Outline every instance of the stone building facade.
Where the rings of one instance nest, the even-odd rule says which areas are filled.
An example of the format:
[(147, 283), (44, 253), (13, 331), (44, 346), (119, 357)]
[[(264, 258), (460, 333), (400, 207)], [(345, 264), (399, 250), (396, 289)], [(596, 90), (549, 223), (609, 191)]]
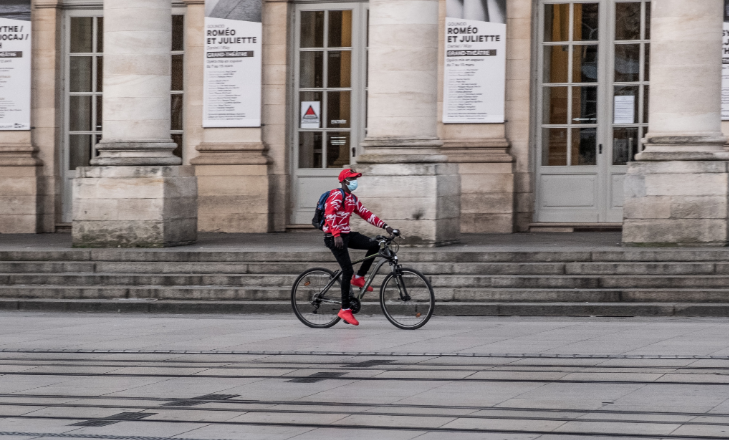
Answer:
[[(204, 21), (206, 4), (201, 0), (33, 0), (32, 130), (0, 132), (0, 233), (42, 233), (72, 228), (76, 246), (163, 246), (193, 242), (197, 232), (280, 232), (307, 229), (317, 196), (336, 185), (337, 172), (350, 165), (365, 173), (357, 195), (391, 224), (408, 231), (414, 244), (437, 245), (458, 240), (458, 234), (624, 227), (625, 243), (726, 244), (729, 239), (729, 170), (720, 112), (723, 0), (384, 0), (354, 1), (262, 0), (263, 39), (262, 126), (257, 128), (203, 128)], [(444, 22), (448, 1), (506, 8), (506, 122), (485, 124), (443, 124)], [(301, 101), (326, 101), (325, 125), (319, 130), (300, 128)]]

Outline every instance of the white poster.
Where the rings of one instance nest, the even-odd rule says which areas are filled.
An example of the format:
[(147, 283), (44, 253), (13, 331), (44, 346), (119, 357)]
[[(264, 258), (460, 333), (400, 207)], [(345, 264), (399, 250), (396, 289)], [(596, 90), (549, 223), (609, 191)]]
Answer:
[(30, 130), (31, 112), (31, 23), (30, 18), (31, 0), (0, 0), (0, 130)]
[(261, 127), (262, 49), (261, 0), (205, 0), (205, 59), (203, 127)]
[(321, 128), (321, 103), (318, 101), (301, 101), (301, 117), (300, 128), (305, 129), (316, 129)]
[(614, 96), (614, 124), (631, 124), (635, 123), (635, 96), (628, 95), (630, 96)]
[(722, 120), (729, 120), (729, 0), (725, 0), (724, 11), (723, 39), (722, 58)]
[(505, 123), (506, 55), (506, 0), (447, 0), (446, 7), (444, 88), (443, 123)]

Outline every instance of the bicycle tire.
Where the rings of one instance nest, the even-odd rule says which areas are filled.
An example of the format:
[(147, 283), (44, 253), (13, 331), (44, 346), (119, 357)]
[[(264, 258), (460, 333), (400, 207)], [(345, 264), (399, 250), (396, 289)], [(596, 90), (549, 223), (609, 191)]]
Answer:
[(412, 268), (400, 268), (400, 275), (405, 283), (410, 300), (404, 301), (394, 273), (387, 275), (380, 288), (380, 302), (383, 313), (388, 320), (396, 327), (405, 330), (412, 330), (419, 329), (429, 321), (434, 311), (435, 299), (433, 290), (430, 284), (423, 274)]
[[(313, 305), (311, 301), (314, 295), (320, 292), (329, 282), (334, 275), (331, 270), (324, 268), (313, 268), (305, 271), (297, 277), (292, 287), (291, 296), (291, 301), (293, 310), (298, 319), (304, 324), (312, 328), (329, 328), (338, 323), (341, 319), (337, 315), (341, 307), (341, 303), (336, 304), (330, 303), (319, 303), (319, 306)], [(341, 301), (340, 283), (337, 281), (330, 288), (323, 297), (328, 300), (328, 295), (332, 294), (337, 301)]]

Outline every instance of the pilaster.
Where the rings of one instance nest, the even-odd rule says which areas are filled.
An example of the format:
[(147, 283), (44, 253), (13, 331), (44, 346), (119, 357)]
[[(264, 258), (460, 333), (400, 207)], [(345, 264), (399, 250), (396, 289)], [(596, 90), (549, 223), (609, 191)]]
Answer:
[(30, 137), (29, 132), (5, 132), (0, 134), (0, 207), (0, 233), (34, 233), (41, 232), (40, 216), (41, 212), (40, 206), (42, 190), (40, 183), (41, 168), (42, 163), (36, 156), (38, 150), (29, 143), (6, 143), (1, 140), (7, 138)]
[(514, 178), (514, 158), (509, 154), (510, 144), (506, 139), (449, 139), (444, 141), (442, 152), (448, 156), (448, 162), (457, 164), (460, 177), (460, 196), (461, 202), (460, 233), (512, 233), (514, 229), (515, 193)]
[(269, 220), (270, 190), (269, 166), (270, 160), (266, 155), (267, 150), (262, 142), (212, 142), (200, 144), (197, 148), (199, 156), (192, 160), (198, 180), (199, 193), (198, 202), (199, 230), (203, 232), (218, 232), (241, 233), (270, 232)]

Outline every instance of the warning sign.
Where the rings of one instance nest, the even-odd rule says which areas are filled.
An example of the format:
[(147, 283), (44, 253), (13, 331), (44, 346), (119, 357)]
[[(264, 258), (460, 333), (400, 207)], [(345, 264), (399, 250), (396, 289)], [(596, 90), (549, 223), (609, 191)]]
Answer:
[(321, 128), (321, 106), (319, 101), (301, 101), (301, 117), (300, 128), (305, 129), (316, 129)]

